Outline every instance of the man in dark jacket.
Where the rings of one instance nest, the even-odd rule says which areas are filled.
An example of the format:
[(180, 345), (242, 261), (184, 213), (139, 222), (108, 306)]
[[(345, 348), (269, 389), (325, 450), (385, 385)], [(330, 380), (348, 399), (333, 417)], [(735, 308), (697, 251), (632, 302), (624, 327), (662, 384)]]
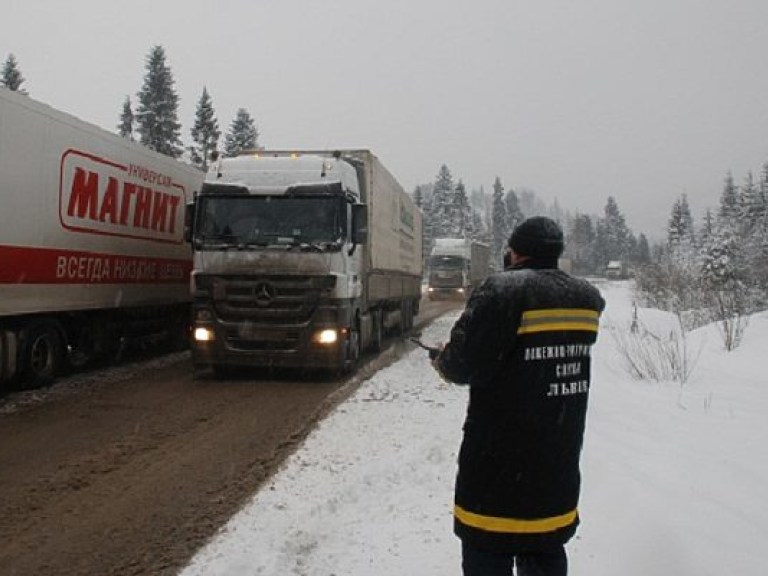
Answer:
[(454, 531), (462, 540), (464, 576), (510, 575), (514, 566), (519, 576), (565, 576), (568, 570), (564, 545), (574, 534), (579, 521), (577, 508), (580, 486), (579, 464), (590, 384), (590, 354), (597, 335), (599, 316), (605, 304), (597, 288), (558, 269), (558, 259), (563, 249), (563, 234), (558, 224), (549, 218), (535, 217), (520, 223), (509, 239), (511, 263), (504, 271), (488, 278), (470, 297), (465, 310), (452, 329), (449, 341), (433, 364), (446, 380), (471, 386), (455, 491)]

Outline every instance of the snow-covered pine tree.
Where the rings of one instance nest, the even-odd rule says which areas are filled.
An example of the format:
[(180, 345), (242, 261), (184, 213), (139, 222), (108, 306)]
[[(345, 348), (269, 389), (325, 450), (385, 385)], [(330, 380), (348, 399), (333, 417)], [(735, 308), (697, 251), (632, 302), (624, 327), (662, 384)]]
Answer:
[(614, 197), (609, 196), (604, 211), (604, 217), (598, 222), (597, 233), (597, 241), (601, 246), (604, 259), (603, 266), (610, 260), (626, 260), (630, 254), (630, 240), (631, 232), (626, 224), (625, 218), (618, 205)]
[(765, 288), (768, 277), (766, 262), (768, 247), (760, 238), (764, 222), (757, 216), (761, 211), (764, 185), (755, 186), (752, 177), (748, 176), (740, 194), (730, 173), (726, 177), (720, 200), (720, 206), (710, 235), (702, 245), (701, 255), (702, 263), (701, 270), (705, 292), (710, 300), (710, 308), (721, 325), (725, 345), (729, 350), (738, 345), (739, 336), (744, 326), (740, 323), (746, 319), (744, 315), (766, 306)]
[(131, 104), (130, 97), (126, 96), (123, 106), (122, 112), (120, 116), (120, 122), (117, 127), (119, 135), (131, 141), (134, 141), (134, 117)]
[(718, 214), (718, 218), (721, 224), (727, 223), (732, 226), (736, 225), (738, 220), (740, 208), (739, 196), (737, 186), (735, 185), (733, 176), (729, 171), (725, 179), (723, 188), (720, 199), (720, 204)]
[(460, 178), (454, 190), (454, 198), (453, 207), (454, 217), (452, 223), (452, 236), (458, 238), (473, 238), (473, 232), (472, 210), (469, 203), (469, 199), (463, 182)]
[(258, 140), (259, 134), (253, 119), (245, 108), (239, 108), (230, 126), (229, 130), (225, 136), (224, 148), (226, 156), (231, 157), (236, 156), (246, 150), (254, 150), (259, 149)]
[(506, 192), (505, 199), (506, 211), (508, 222), (508, 227), (510, 232), (525, 219), (525, 217), (521, 209), (518, 197), (514, 190), (511, 188)]
[(744, 183), (741, 187), (739, 197), (739, 210), (742, 235), (747, 239), (756, 228), (764, 216), (765, 207), (762, 203), (761, 190), (754, 181), (754, 177), (751, 170), (745, 179)]
[(701, 258), (702, 295), (713, 319), (718, 322), (726, 350), (732, 350), (738, 346), (743, 331), (746, 326), (747, 314), (752, 311), (755, 291), (747, 276), (752, 273), (745, 267), (745, 253), (739, 236), (733, 225), (726, 218), (718, 219), (714, 232), (706, 245), (702, 247)]
[(647, 238), (644, 233), (640, 233), (638, 239), (637, 248), (637, 252), (635, 258), (635, 263), (642, 265), (648, 265), (651, 261), (651, 252), (649, 243)]
[(537, 196), (533, 190), (527, 189), (522, 189), (518, 188), (517, 195), (519, 202), (520, 209), (527, 217), (548, 215), (548, 210), (546, 204)]
[(699, 230), (698, 238), (701, 246), (707, 245), (715, 232), (716, 222), (715, 216), (710, 208), (707, 208), (702, 219), (702, 224)]
[(572, 260), (573, 271), (580, 274), (593, 274), (601, 271), (601, 266), (596, 262), (595, 253), (595, 247), (596, 233), (592, 218), (586, 214), (577, 214), (574, 217), (570, 228), (567, 235), (567, 240), (565, 248), (565, 255)]
[(174, 158), (180, 157), (183, 152), (180, 136), (181, 127), (177, 117), (179, 99), (174, 88), (174, 82), (170, 68), (166, 62), (165, 50), (161, 45), (152, 47), (146, 59), (146, 73), (142, 87), (138, 94), (138, 107), (135, 115), (137, 122), (137, 131), (140, 137), (140, 142), (151, 149)]
[(424, 198), (423, 191), (421, 186), (416, 186), (412, 194), (412, 197), (415, 205), (421, 209), (424, 202)]
[(213, 106), (211, 98), (206, 87), (203, 87), (203, 91), (197, 105), (194, 125), (191, 130), (191, 134), (194, 144), (189, 147), (192, 163), (207, 172), (211, 153), (217, 150), (218, 142), (221, 133), (218, 127), (218, 123)]
[(760, 181), (758, 187), (758, 202), (762, 208), (763, 216), (764, 220), (768, 218), (768, 161), (763, 166)]
[(16, 91), (23, 94), (28, 94), (25, 90), (21, 89), (21, 86), (25, 80), (20, 71), (17, 60), (13, 54), (9, 54), (3, 66), (2, 73), (2, 85), (6, 88), (12, 91)]
[(511, 231), (509, 225), (509, 220), (507, 214), (504, 192), (504, 188), (498, 175), (493, 183), (492, 206), (492, 254), (497, 257), (493, 259), (500, 259), (500, 255), (504, 253)]
[(440, 168), (433, 187), (432, 200), (432, 230), (433, 238), (449, 237), (453, 237), (453, 211), (454, 189), (453, 179), (450, 171), (444, 163)]
[(472, 210), (472, 238), (476, 240), (481, 242), (488, 243), (489, 241), (488, 232), (485, 226), (481, 213), (476, 210)]
[[(745, 252), (744, 263), (749, 273), (749, 282), (755, 290), (764, 293), (768, 285), (768, 221), (765, 192), (766, 188), (763, 183), (755, 184), (753, 175), (750, 171), (741, 188), (740, 201), (741, 206), (740, 231), (742, 245)], [(768, 299), (768, 295), (765, 295), (760, 303), (755, 303), (755, 308), (763, 307)]]
[(682, 194), (674, 203), (668, 223), (667, 233), (668, 247), (675, 248), (685, 246), (689, 249), (694, 248), (695, 238), (693, 218), (691, 214), (686, 194)]
[(483, 223), (482, 228), (487, 229), (486, 223), (490, 221), (490, 204), (484, 190), (484, 186), (481, 185), (479, 188), (473, 188), (470, 193), (470, 204), (473, 210), (473, 213), (477, 215)]
[(679, 305), (679, 310), (685, 310), (697, 306), (695, 292), (691, 292), (691, 288), (697, 284), (700, 264), (694, 238), (694, 225), (686, 195), (684, 193), (674, 202), (668, 224), (667, 237), (667, 263), (668, 276), (674, 287)]
[(418, 204), (422, 211), (422, 245), (424, 268), (426, 271), (426, 263), (432, 247), (433, 233), (433, 223), (432, 196), (431, 184), (417, 186), (414, 192), (414, 197), (420, 198), (420, 204)]

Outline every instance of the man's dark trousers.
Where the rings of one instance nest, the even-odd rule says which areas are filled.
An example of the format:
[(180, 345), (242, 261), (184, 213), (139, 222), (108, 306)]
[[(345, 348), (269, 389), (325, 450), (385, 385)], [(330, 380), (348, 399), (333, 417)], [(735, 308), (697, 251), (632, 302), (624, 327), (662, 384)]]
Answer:
[(565, 550), (563, 546), (544, 551), (521, 553), (498, 553), (481, 550), (462, 542), (463, 568), (463, 576), (513, 576), (513, 566), (517, 568), (516, 576), (567, 576), (567, 559)]

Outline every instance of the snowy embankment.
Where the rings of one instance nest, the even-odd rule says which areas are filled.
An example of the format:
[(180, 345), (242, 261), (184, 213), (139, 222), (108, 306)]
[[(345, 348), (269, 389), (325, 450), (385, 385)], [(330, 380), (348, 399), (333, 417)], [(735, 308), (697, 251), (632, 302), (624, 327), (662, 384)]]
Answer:
[[(632, 299), (627, 282), (600, 284), (608, 304), (594, 356), (594, 376), (583, 463), (582, 527), (568, 546), (572, 576), (701, 576), (727, 574), (757, 576), (765, 573), (761, 546), (768, 529), (768, 466), (763, 445), (768, 438), (768, 385), (761, 360), (768, 337), (768, 313), (753, 316), (741, 348), (727, 354), (715, 327), (706, 327), (688, 336), (689, 347), (699, 359), (687, 384), (636, 382), (626, 374), (611, 331), (629, 329)], [(437, 575), (460, 574), (459, 543), (452, 534), (451, 505), (456, 459), (467, 395), (465, 388), (444, 384), (431, 368), (423, 351), (415, 350), (368, 381), (319, 426), (282, 469), (185, 569), (182, 575), (349, 576)], [(422, 336), (426, 342), (445, 341), (456, 315), (437, 320)], [(658, 311), (640, 310), (641, 319), (658, 327), (674, 326), (674, 319)]]

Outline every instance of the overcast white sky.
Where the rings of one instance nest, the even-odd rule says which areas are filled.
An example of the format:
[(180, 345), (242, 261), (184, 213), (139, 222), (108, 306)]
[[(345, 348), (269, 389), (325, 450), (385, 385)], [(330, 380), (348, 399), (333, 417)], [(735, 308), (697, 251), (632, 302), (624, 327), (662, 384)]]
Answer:
[(1, 12), (0, 60), (14, 53), (33, 97), (113, 131), (126, 94), (134, 99), (145, 73), (145, 58), (153, 44), (163, 44), (176, 82), (185, 143), (204, 84), (209, 90), (222, 128), (228, 127), (238, 107), (246, 107), (255, 119), (266, 147), (370, 147), (407, 188), (433, 181), (442, 162), (470, 188), (490, 187), (497, 174), (506, 187), (534, 189), (541, 198), (581, 212), (602, 213), (608, 195), (614, 195), (634, 232), (661, 233), (675, 198), (687, 192), (698, 222), (705, 206), (715, 206), (728, 169), (740, 184), (749, 170), (759, 173), (768, 156), (768, 74), (764, 68), (768, 45), (768, 3), (764, 0), (350, 0), (234, 0), (202, 1), (134, 0), (126, 4), (91, 0), (4, 0)]

